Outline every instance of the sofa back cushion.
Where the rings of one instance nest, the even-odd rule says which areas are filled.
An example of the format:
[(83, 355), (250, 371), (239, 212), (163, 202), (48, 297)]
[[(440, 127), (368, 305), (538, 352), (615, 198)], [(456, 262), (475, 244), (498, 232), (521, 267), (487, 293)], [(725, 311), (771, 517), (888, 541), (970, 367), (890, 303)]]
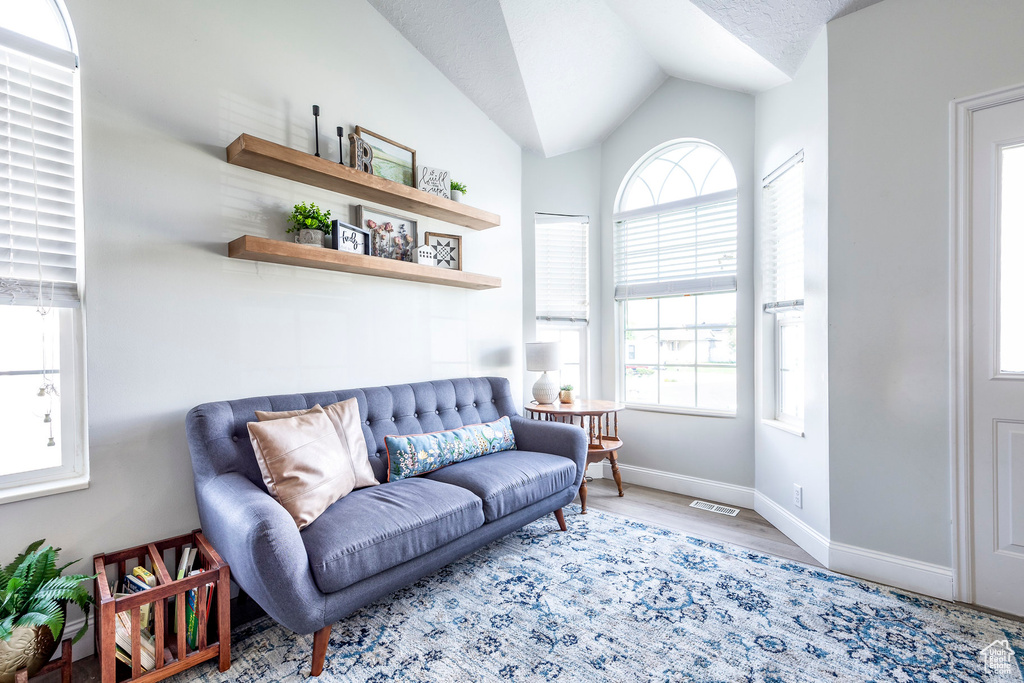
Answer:
[(507, 378), (465, 378), (398, 385), (301, 394), (276, 395), (207, 403), (193, 408), (185, 420), (196, 485), (200, 487), (207, 478), (226, 472), (240, 472), (260, 487), (265, 488), (248, 436), (247, 423), (256, 421), (255, 411), (277, 411), (306, 410), (318, 404), (328, 405), (352, 398), (357, 398), (361, 425), (375, 477), (380, 482), (387, 482), (387, 462), (385, 436), (396, 434), (417, 434), (453, 429), (466, 425), (493, 421), (501, 417), (518, 415)]
[(407, 435), (389, 435), (385, 437), (389, 469), (389, 481), (396, 480), (428, 473), (450, 464), (471, 459), (487, 454), (516, 449), (516, 444), (509, 417), (503, 417), (497, 421), (481, 424), (469, 425), (455, 429), (425, 434)]

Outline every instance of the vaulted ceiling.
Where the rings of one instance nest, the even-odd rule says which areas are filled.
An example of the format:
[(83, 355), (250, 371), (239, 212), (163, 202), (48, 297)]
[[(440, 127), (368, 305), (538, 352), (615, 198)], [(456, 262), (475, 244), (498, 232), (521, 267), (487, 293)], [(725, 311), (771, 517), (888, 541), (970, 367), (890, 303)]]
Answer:
[(788, 81), (796, 72), (820, 30), (831, 19), (860, 9), (880, 0), (368, 0), (409, 41), (521, 146), (550, 156), (583, 148), (603, 140), (669, 76), (747, 92), (761, 92)]

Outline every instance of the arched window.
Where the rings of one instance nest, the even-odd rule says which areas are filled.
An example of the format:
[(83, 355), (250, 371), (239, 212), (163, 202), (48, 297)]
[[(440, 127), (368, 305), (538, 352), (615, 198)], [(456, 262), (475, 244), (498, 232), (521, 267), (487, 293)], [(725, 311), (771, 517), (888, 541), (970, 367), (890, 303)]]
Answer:
[(83, 335), (79, 293), (82, 264), (79, 160), (78, 67), (76, 41), (62, 0), (0, 0), (0, 253), (0, 407), (0, 430), (5, 441), (0, 453), (0, 502), (84, 487), (88, 481), (85, 432)]
[(689, 412), (736, 413), (736, 345), (737, 181), (732, 165), (720, 149), (701, 140), (678, 140), (654, 149), (637, 162), (622, 182), (615, 206), (615, 297), (619, 304), (621, 398), (630, 405), (664, 407)]

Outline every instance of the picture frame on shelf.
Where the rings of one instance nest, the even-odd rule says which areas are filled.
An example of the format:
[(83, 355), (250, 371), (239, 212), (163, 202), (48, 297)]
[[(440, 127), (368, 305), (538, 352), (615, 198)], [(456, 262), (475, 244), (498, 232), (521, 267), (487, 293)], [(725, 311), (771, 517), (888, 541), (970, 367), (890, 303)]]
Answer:
[(451, 199), (450, 192), (450, 173), (446, 170), (423, 166), (417, 167), (417, 188), (427, 193), (447, 199)]
[(416, 220), (361, 205), (356, 206), (356, 225), (370, 233), (370, 255), (388, 259), (412, 262), (418, 239), (418, 229)]
[(416, 187), (416, 151), (411, 148), (356, 125), (354, 132), (372, 151), (370, 162), (372, 175), (379, 177), (411, 187)]
[(343, 252), (370, 255), (371, 239), (371, 231), (337, 220), (333, 220), (331, 238), (333, 249)]
[(462, 270), (462, 248), (460, 236), (447, 234), (427, 232), (424, 236), (424, 244), (433, 248), (436, 266), (453, 270)]

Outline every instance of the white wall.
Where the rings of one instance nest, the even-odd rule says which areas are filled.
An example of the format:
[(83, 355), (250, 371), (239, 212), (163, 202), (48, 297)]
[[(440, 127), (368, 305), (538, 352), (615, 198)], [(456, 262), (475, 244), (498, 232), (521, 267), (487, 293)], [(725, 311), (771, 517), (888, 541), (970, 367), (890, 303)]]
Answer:
[[(800, 150), (804, 151), (805, 187), (805, 308), (803, 312), (805, 329), (806, 412), (803, 438), (761, 421), (774, 419), (774, 316), (762, 313), (762, 206), (760, 190), (756, 193), (754, 232), (755, 335), (756, 383), (754, 436), (756, 492), (824, 536), (829, 536), (828, 326), (828, 44), (826, 32), (822, 31), (792, 82), (756, 96), (755, 177), (757, 184)], [(803, 486), (803, 509), (793, 506), (793, 484)], [(770, 519), (772, 510), (759, 510)]]
[[(536, 341), (536, 292), (535, 235), (534, 214), (538, 212), (588, 216), (590, 220), (590, 292), (591, 310), (589, 328), (592, 341), (599, 339), (598, 332), (601, 328), (600, 304), (601, 280), (600, 242), (601, 238), (600, 195), (601, 147), (596, 145), (589, 148), (549, 158), (524, 150), (522, 158), (522, 213), (523, 283), (523, 333), (526, 341)], [(600, 359), (595, 344), (591, 343), (588, 386), (594, 388), (586, 398), (598, 397), (600, 385), (597, 381)], [(532, 385), (538, 378), (538, 373), (526, 372), (523, 401), (532, 400)]]
[(829, 24), (829, 372), (831, 515), (832, 540), (949, 567), (950, 557), (949, 220), (949, 104), (952, 99), (1022, 83), (1024, 3), (1001, 0), (888, 0)]
[[(362, 0), (310, 0), (300, 3), (228, 1), (167, 3), (67, 0), (81, 50), (84, 129), (84, 189), (90, 438), (92, 482), (88, 490), (0, 506), (0, 557), (10, 557), (41, 536), (64, 548), (68, 560), (189, 531), (198, 525), (184, 424), (186, 411), (200, 402), (265, 394), (334, 389), (481, 374), (508, 376), (517, 395), (522, 385), (522, 274), (520, 236), (521, 150)], [(345, 219), (351, 199), (226, 164), (224, 147), (243, 131), (311, 151), (312, 103), (321, 105), (322, 154), (336, 159), (335, 126), (359, 124), (417, 148), (419, 163), (448, 169), (469, 186), (469, 202), (502, 215), (502, 227), (479, 233), (424, 219), (418, 227), (463, 234), (466, 269), (502, 277), (503, 288), (482, 292), (227, 259), (227, 241), (246, 233), (285, 239), (285, 217), (295, 201), (312, 200)]]
[[(700, 138), (719, 146), (731, 160), (739, 183), (738, 216), (738, 413), (736, 418), (701, 417), (629, 410), (620, 417), (620, 434), (625, 444), (620, 452), (620, 463), (743, 487), (754, 486), (753, 437), (753, 324), (749, 312), (753, 305), (752, 262), (752, 231), (754, 179), (754, 98), (749, 95), (671, 78), (632, 114), (602, 145), (601, 196), (602, 325), (600, 343), (603, 396), (614, 398), (617, 378), (613, 254), (613, 227), (610, 218), (618, 188), (634, 163), (657, 145), (679, 138)], [(660, 484), (681, 489), (693, 482), (660, 478)]]

